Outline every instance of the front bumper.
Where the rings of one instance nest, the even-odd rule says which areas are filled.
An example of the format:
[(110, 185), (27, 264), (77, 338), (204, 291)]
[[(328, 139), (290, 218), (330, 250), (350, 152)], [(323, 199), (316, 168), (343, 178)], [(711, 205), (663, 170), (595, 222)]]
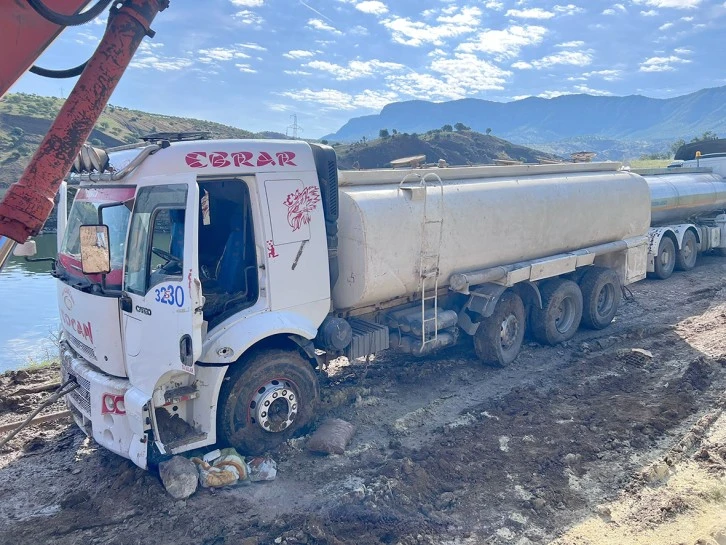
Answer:
[[(64, 341), (60, 344), (62, 381), (74, 378), (80, 386), (66, 396), (66, 403), (79, 427), (100, 445), (130, 460), (143, 469), (147, 469), (147, 447), (148, 441), (146, 431), (148, 398), (132, 387), (127, 379), (113, 377), (98, 371), (79, 355)], [(105, 394), (124, 397), (125, 414), (104, 412), (103, 399)]]

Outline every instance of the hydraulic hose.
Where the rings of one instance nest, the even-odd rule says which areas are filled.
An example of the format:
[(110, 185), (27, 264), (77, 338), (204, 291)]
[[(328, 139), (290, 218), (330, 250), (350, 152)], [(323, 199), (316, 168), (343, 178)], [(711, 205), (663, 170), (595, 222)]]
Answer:
[(52, 10), (45, 5), (41, 0), (26, 0), (27, 3), (40, 15), (47, 20), (59, 26), (78, 26), (89, 22), (94, 19), (99, 15), (111, 4), (113, 0), (100, 0), (92, 7), (84, 12), (72, 15), (65, 15)]
[(88, 60), (80, 65), (69, 69), (61, 70), (48, 69), (33, 65), (28, 71), (32, 73), (44, 77), (56, 79), (62, 79), (75, 77), (80, 75), (88, 64)]

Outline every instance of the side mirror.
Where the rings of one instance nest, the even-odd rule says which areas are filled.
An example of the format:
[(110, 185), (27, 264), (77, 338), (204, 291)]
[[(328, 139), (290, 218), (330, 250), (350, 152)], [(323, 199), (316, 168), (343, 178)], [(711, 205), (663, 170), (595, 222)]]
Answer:
[(20, 244), (16, 245), (13, 251), (13, 255), (17, 257), (34, 257), (37, 253), (36, 242), (32, 240), (27, 240), (24, 244)]
[(109, 232), (107, 225), (82, 225), (80, 228), (80, 244), (82, 272), (85, 274), (104, 274), (109, 273), (111, 269), (110, 262)]

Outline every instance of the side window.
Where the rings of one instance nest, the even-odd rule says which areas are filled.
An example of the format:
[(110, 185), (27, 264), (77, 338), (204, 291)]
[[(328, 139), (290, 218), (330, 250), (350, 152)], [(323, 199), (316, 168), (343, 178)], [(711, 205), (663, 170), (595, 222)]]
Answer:
[(124, 281), (124, 286), (127, 291), (142, 295), (147, 293), (150, 288), (161, 282), (180, 279), (183, 271), (183, 251), (184, 215), (187, 196), (187, 186), (183, 184), (141, 188), (137, 194), (131, 223)]

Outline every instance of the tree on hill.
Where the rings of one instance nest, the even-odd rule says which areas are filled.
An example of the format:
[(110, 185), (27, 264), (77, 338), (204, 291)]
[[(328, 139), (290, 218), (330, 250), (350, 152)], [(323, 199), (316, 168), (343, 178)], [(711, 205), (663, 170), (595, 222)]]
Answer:
[(460, 122), (459, 122), (454, 125), (454, 129), (458, 132), (469, 130), (470, 130), (470, 127), (469, 127), (464, 124)]
[(486, 132), (486, 135), (490, 135), (492, 131), (492, 129), (491, 128), (487, 128), (485, 132)]
[(712, 131), (705, 131), (702, 136), (693, 138), (690, 143), (702, 142), (700, 141), (716, 140), (718, 139), (718, 135)]
[(687, 143), (681, 138), (674, 142), (670, 147), (671, 156), (675, 156), (675, 155), (680, 148), (681, 147)]
[(381, 129), (379, 132), (379, 138), (386, 139), (384, 138), (389, 138), (389, 131), (386, 129)]
[(448, 124), (446, 124), (442, 126), (441, 130), (445, 132), (453, 132), (453, 129), (452, 125)]

